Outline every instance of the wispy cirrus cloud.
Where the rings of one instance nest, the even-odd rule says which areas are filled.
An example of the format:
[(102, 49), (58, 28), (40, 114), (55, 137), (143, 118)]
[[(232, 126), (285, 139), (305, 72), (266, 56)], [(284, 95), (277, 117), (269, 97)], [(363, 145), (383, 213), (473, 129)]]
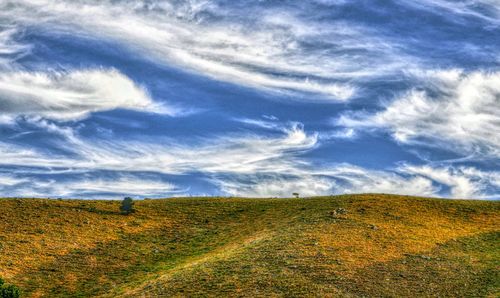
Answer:
[(234, 196), (267, 197), (271, 196), (286, 197), (291, 197), (293, 192), (298, 192), (302, 196), (312, 196), (351, 193), (393, 193), (406, 195), (429, 196), (438, 196), (439, 188), (433, 185), (432, 180), (423, 177), (407, 176), (388, 170), (372, 170), (348, 164), (340, 164), (321, 167), (313, 167), (309, 165), (304, 167), (298, 167), (292, 171), (280, 173), (245, 175), (238, 177), (227, 177), (214, 179), (214, 183), (218, 184), (222, 191)]
[(405, 4), (423, 9), (425, 9), (437, 14), (443, 14), (443, 12), (451, 12), (454, 17), (466, 16), (478, 18), (493, 24), (500, 25), (500, 1), (496, 0), (467, 0), (463, 1), (447, 0), (430, 0), (416, 1), (402, 0)]
[[(291, 1), (160, 1), (6, 0), (0, 2), (0, 124), (5, 135), (0, 141), (0, 170), (6, 172), (0, 178), (1, 193), (72, 196), (122, 193), (142, 195), (173, 193), (182, 189), (163, 180), (144, 176), (147, 172), (164, 178), (170, 174), (205, 180), (224, 194), (248, 196), (287, 196), (296, 191), (304, 196), (356, 192), (384, 192), (416, 195), (479, 198), (498, 198), (498, 172), (474, 166), (407, 163), (396, 160), (403, 154), (398, 154), (388, 163), (370, 161), (374, 169), (343, 163), (343, 154), (354, 148), (379, 149), (392, 141), (379, 139), (367, 146), (362, 129), (389, 132), (403, 147), (394, 150), (397, 154), (411, 146), (413, 150), (442, 148), (497, 163), (499, 152), (498, 71), (432, 71), (415, 73), (415, 69), (453, 65), (466, 69), (498, 66), (498, 40), (493, 33), (498, 25), (496, 0), (460, 1), (388, 1), (377, 4), (339, 0)], [(133, 72), (136, 79), (151, 87), (152, 94), (168, 94), (181, 81), (195, 90), (199, 81), (209, 89), (207, 101), (213, 100), (213, 89), (223, 93), (228, 88), (237, 105), (247, 99), (243, 108), (218, 107), (192, 122), (172, 125), (165, 117), (146, 117), (132, 113), (131, 118), (90, 117), (91, 113), (122, 109), (178, 115), (178, 111), (169, 106), (160, 106), (145, 88), (125, 75)], [(343, 102), (356, 98), (355, 102), (331, 106), (273, 102), (263, 108), (250, 104), (249, 91), (208, 80), (200, 80), (197, 75), (256, 89), (272, 95), (284, 94), (305, 102)], [(333, 131), (325, 129), (325, 118), (346, 110), (337, 123), (345, 126)], [(236, 119), (234, 127), (222, 129), (215, 124), (200, 127), (218, 117)], [(177, 67), (195, 74), (173, 80), (164, 65)], [(395, 90), (403, 90), (393, 101), (386, 102), (381, 110), (373, 111), (374, 104)], [(92, 57), (104, 45), (111, 45), (121, 53), (108, 52)], [(277, 114), (284, 124), (274, 116), (252, 119), (256, 113)], [(329, 152), (324, 143), (338, 143), (340, 148)], [(303, 121), (318, 132), (308, 131), (296, 120)], [(176, 98), (202, 95), (198, 91), (180, 95)], [(140, 127), (123, 124), (140, 121), (145, 124)], [(89, 46), (76, 49), (83, 39)], [(193, 131), (206, 137), (189, 137)], [(407, 77), (401, 69), (414, 71)], [(290, 106), (305, 107), (297, 112)], [(480, 36), (492, 37), (483, 43)], [(366, 109), (371, 113), (349, 111)], [(62, 65), (51, 65), (61, 58)], [(69, 57), (57, 56), (70, 51)], [(144, 65), (147, 70), (134, 72)], [(418, 27), (411, 35), (405, 33)], [(104, 64), (114, 68), (95, 66)]]
[(222, 193), (233, 196), (250, 197), (292, 197), (292, 193), (298, 192), (303, 197), (332, 194), (336, 190), (336, 185), (334, 180), (318, 176), (310, 175), (304, 173), (300, 176), (281, 174), (276, 174), (266, 173), (268, 174), (245, 175), (229, 177), (223, 177), (213, 178), (211, 181), (218, 186)]
[[(293, 192), (298, 192), (305, 196), (363, 192), (378, 193), (391, 193), (426, 196), (445, 196), (463, 198), (497, 198), (499, 194), (494, 192), (498, 185), (498, 172), (482, 171), (473, 167), (433, 166), (406, 165), (391, 169), (379, 170), (368, 169), (349, 164), (317, 165), (301, 157), (302, 153), (308, 152), (318, 145), (317, 134), (306, 133), (302, 126), (296, 124), (281, 129), (281, 134), (264, 137), (250, 134), (242, 136), (227, 136), (209, 140), (200, 140), (196, 144), (182, 145), (165, 140), (163, 145), (131, 141), (112, 141), (84, 139), (71, 129), (60, 127), (46, 120), (39, 120), (38, 124), (41, 128), (63, 137), (62, 144), (71, 151), (67, 154), (55, 154), (30, 148), (17, 147), (11, 144), (0, 143), (0, 155), (5, 157), (0, 163), (4, 166), (21, 166), (26, 165), (54, 170), (58, 173), (65, 169), (69, 173), (81, 171), (88, 172), (105, 170), (115, 172), (172, 174), (181, 175), (196, 173), (205, 177), (218, 188), (221, 193), (231, 195), (263, 197), (274, 196), (288, 197)], [(112, 183), (93, 181), (88, 182), (82, 181), (61, 183), (56, 193), (72, 194), (97, 192), (92, 183), (96, 185), (101, 193), (109, 192), (113, 193), (119, 190)], [(129, 188), (123, 187), (126, 192), (146, 195), (147, 188), (141, 192), (141, 183), (130, 183)], [(169, 188), (162, 184), (158, 188), (158, 195), (164, 194)], [(154, 195), (154, 182), (147, 194)]]
[(406, 195), (425, 196), (436, 196), (439, 192), (439, 188), (432, 184), (432, 180), (412, 175), (408, 175), (404, 172), (392, 169), (384, 170), (380, 170), (366, 169), (361, 167), (348, 164), (342, 164), (330, 167), (320, 170), (319, 173), (333, 178), (339, 183), (335, 193), (394, 193)]
[(61, 121), (78, 120), (86, 117), (93, 112), (105, 111), (120, 108), (170, 114), (175, 114), (174, 110), (156, 103), (149, 97), (147, 91), (116, 70), (112, 69), (96, 69), (61, 72), (41, 72), (11, 71), (0, 73), (0, 108), (4, 117), (15, 117), (20, 115), (33, 116), (38, 116)]
[(108, 178), (96, 177), (91, 177), (87, 174), (65, 179), (44, 178), (33, 176), (28, 176), (8, 174), (0, 174), (0, 192), (7, 194), (11, 197), (52, 197), (81, 198), (85, 199), (92, 198), (120, 198), (124, 196), (132, 196), (147, 197), (179, 195), (185, 195), (187, 189), (183, 189), (171, 183), (157, 179), (147, 178), (135, 175), (122, 173)]
[(151, 171), (168, 174), (195, 172), (215, 173), (224, 171), (238, 173), (285, 171), (300, 163), (295, 157), (298, 153), (312, 149), (317, 143), (317, 134), (308, 134), (299, 126), (295, 125), (286, 129), (277, 137), (265, 137), (253, 135), (220, 137), (210, 140), (200, 140), (196, 143), (191, 145), (182, 145), (164, 140), (163, 145), (144, 141), (92, 140), (81, 139), (70, 127), (63, 128), (44, 120), (33, 122), (42, 128), (63, 137), (60, 145), (68, 150), (67, 154), (57, 154), (0, 142), (0, 155), (8, 158), (0, 161), (2, 165), (20, 166), (29, 165), (40, 167), (84, 169), (95, 170)]
[(6, 174), (0, 174), (0, 188), (4, 189), (2, 188), (12, 187), (28, 181), (28, 179), (24, 178), (19, 178), (12, 175)]
[[(307, 151), (316, 145), (317, 139), (315, 134), (306, 134), (301, 126), (295, 124), (287, 128), (281, 128), (281, 134), (271, 137), (264, 137), (251, 134), (220, 137), (212, 140), (198, 140), (197, 144), (181, 145), (173, 142), (162, 145), (142, 142), (128, 141), (88, 140), (81, 138), (71, 127), (62, 127), (45, 119), (27, 119), (41, 129), (61, 137), (60, 145), (70, 151), (65, 154), (55, 154), (43, 150), (0, 142), (0, 155), (5, 158), (0, 165), (12, 167), (22, 167), (27, 165), (31, 167), (51, 169), (47, 174), (55, 170), (57, 174), (66, 170), (68, 175), (75, 172), (111, 171), (116, 173), (125, 172), (141, 174), (142, 172), (181, 175), (195, 172), (208, 177), (221, 173), (228, 173), (232, 175), (241, 175), (253, 173), (269, 173), (293, 171), (295, 167), (302, 163), (296, 156), (302, 152)], [(149, 188), (144, 188), (142, 181), (132, 181), (123, 188), (112, 181), (104, 182), (97, 180), (60, 181), (56, 179), (52, 182), (43, 181), (31, 188), (24, 184), (28, 179), (23, 179), (15, 186), (18, 191), (8, 193), (21, 193), (56, 194), (63, 196), (75, 196), (99, 191), (101, 193), (125, 193), (147, 195), (162, 195), (169, 189), (161, 182), (155, 192), (153, 188), (156, 184), (148, 182)], [(7, 181), (11, 184), (15, 182), (11, 179)], [(12, 184), (8, 189), (13, 189)], [(4, 187), (5, 193), (8, 187)]]
[(270, 3), (257, 3), (247, 5), (245, 14), (241, 14), (241, 9), (238, 5), (220, 4), (216, 1), (181, 1), (177, 2), (163, 1), (139, 3), (135, 1), (24, 1), (6, 1), (1, 8), (0, 18), (7, 19), (21, 26), (42, 27), (56, 34), (65, 34), (69, 32), (82, 36), (117, 41), (163, 64), (176, 65), (216, 79), (269, 91), (316, 96), (303, 96), (308, 100), (348, 100), (356, 94), (355, 79), (384, 75), (415, 64), (415, 59), (404, 54), (397, 45), (392, 45), (390, 39), (378, 38), (373, 30), (341, 20), (333, 22), (313, 18), (303, 12), (316, 3), (305, 3), (276, 8)]
[[(451, 197), (469, 199), (473, 198), (482, 199), (500, 199), (500, 194), (498, 191), (500, 188), (500, 173), (495, 171), (482, 171), (472, 167), (461, 166), (433, 167), (429, 165), (420, 166), (404, 165), (400, 170), (406, 173), (417, 175), (432, 180), (449, 187), (449, 194)], [(497, 192), (488, 190), (488, 189), (498, 190)]]
[(0, 124), (12, 124), (17, 116), (27, 116), (42, 117), (59, 121), (80, 120), (87, 117), (92, 113), (117, 109), (126, 109), (171, 115), (179, 115), (185, 112), (164, 103), (157, 103), (151, 99), (145, 87), (138, 85), (118, 70), (112, 68), (74, 69), (55, 71), (51, 70), (35, 71), (27, 70), (17, 63), (17, 59), (29, 53), (31, 46), (16, 40), (15, 36), (19, 35), (20, 31), (15, 25), (0, 28)]
[(309, 196), (352, 193), (386, 193), (406, 195), (434, 197), (445, 197), (461, 199), (500, 199), (500, 194), (498, 190), (500, 186), (500, 177), (497, 171), (482, 171), (474, 167), (458, 166), (428, 166), (404, 165), (395, 169), (377, 170), (369, 169), (349, 164), (339, 164), (322, 167), (302, 167), (287, 173), (274, 173), (234, 176), (216, 177), (212, 181), (220, 187), (221, 191), (234, 196), (267, 197), (273, 196), (284, 197), (290, 197), (294, 191), (304, 196)]
[(16, 41), (14, 37), (19, 34), (18, 30), (15, 26), (11, 26), (3, 27), (0, 24), (0, 71), (10, 69), (12, 65), (11, 64), (19, 57), (29, 52), (30, 46)]
[(349, 113), (337, 119), (336, 124), (353, 128), (370, 128), (388, 130), (398, 142), (409, 144), (416, 143), (431, 146), (437, 146), (464, 154), (474, 154), (478, 157), (498, 157), (500, 153), (500, 72), (484, 72), (478, 71), (470, 73), (459, 70), (448, 70), (446, 71), (431, 71), (418, 74), (423, 82), (423, 89), (414, 89), (404, 94), (388, 104), (380, 111), (372, 114), (362, 113)]

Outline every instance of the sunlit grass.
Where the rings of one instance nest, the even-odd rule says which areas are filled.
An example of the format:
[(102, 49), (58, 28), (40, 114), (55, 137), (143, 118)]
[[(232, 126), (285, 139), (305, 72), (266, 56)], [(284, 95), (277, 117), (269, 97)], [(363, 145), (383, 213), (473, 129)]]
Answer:
[[(119, 202), (98, 201), (40, 200), (0, 200), (0, 275), (7, 281), (18, 285), (26, 296), (155, 296), (190, 295), (305, 296), (407, 296), (412, 294), (450, 296), (494, 296), (499, 293), (498, 276), (500, 248), (500, 202), (443, 200), (384, 195), (347, 195), (343, 196), (303, 199), (256, 199), (200, 198), (136, 201), (136, 213), (124, 215), (119, 214)], [(346, 214), (331, 214), (339, 208), (345, 208)]]

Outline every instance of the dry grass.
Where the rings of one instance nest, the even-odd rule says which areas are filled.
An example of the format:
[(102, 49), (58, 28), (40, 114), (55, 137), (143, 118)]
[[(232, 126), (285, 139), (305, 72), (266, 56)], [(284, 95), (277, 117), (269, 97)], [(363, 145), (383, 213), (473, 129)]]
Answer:
[[(35, 200), (0, 199), (0, 275), (9, 282), (17, 284), (27, 297), (162, 296), (338, 296), (347, 297), (370, 296), (499, 296), (500, 244), (500, 202), (438, 200), (386, 195), (348, 195), (342, 196), (305, 199), (228, 199), (224, 198), (151, 200), (136, 202), (138, 212), (128, 216), (118, 214), (119, 202), (99, 201)], [(347, 214), (331, 215), (338, 208), (346, 208)]]

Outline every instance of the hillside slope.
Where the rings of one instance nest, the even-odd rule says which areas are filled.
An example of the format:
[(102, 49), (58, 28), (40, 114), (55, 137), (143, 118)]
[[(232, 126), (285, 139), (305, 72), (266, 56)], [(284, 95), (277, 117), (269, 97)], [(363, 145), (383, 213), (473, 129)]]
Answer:
[(118, 213), (119, 201), (105, 201), (6, 199), (0, 200), (0, 277), (19, 286), (27, 297), (102, 297), (199, 296), (335, 296), (346, 297), (369, 296), (498, 296), (500, 292), (500, 202), (444, 200), (386, 195), (371, 195), (367, 194), (301, 199), (190, 198), (140, 201), (136, 203), (137, 212), (127, 216)]

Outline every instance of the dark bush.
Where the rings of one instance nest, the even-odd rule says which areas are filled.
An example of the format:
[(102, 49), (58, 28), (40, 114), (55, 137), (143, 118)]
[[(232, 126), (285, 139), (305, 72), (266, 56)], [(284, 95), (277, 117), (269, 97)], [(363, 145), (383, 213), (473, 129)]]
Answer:
[(0, 277), (0, 298), (16, 298), (20, 297), (20, 291), (18, 287), (14, 285), (6, 284)]
[(132, 198), (129, 197), (125, 197), (121, 203), (120, 210), (122, 214), (129, 214), (135, 212), (134, 206), (134, 202)]

